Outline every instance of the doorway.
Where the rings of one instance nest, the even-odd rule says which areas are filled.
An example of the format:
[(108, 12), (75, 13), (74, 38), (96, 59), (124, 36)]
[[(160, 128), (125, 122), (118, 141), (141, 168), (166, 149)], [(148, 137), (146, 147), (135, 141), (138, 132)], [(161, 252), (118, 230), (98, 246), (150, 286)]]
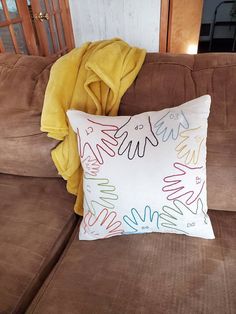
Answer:
[(68, 0), (0, 0), (0, 52), (8, 52), (46, 56), (61, 56), (75, 47)]
[(198, 53), (211, 52), (236, 52), (236, 1), (209, 0), (204, 0), (203, 10), (202, 15), (201, 28), (199, 41)]

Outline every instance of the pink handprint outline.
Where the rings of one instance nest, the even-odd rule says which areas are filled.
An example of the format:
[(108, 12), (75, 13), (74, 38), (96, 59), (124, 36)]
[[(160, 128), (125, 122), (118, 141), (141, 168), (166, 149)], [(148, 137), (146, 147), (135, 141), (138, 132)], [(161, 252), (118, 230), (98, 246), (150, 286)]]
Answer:
[(115, 157), (115, 153), (111, 146), (118, 146), (118, 141), (114, 137), (109, 134), (109, 132), (113, 132), (117, 131), (118, 127), (114, 125), (109, 125), (96, 122), (90, 119), (85, 119), (89, 122), (87, 126), (83, 128), (77, 128), (78, 144), (80, 156), (82, 159), (84, 156), (86, 147), (88, 147), (93, 155), (97, 160), (99, 164), (103, 164), (104, 162), (101, 152), (102, 150), (111, 157)]
[[(167, 185), (162, 188), (162, 192), (170, 192), (166, 199), (171, 200), (175, 200), (180, 198), (184, 196), (188, 196), (187, 201), (186, 199), (186, 204), (189, 205), (196, 201), (201, 193), (205, 184), (205, 180), (202, 180), (201, 176), (199, 172), (204, 167), (192, 167), (176, 162), (173, 165), (175, 169), (179, 170), (179, 173), (167, 176), (163, 180)], [(187, 184), (190, 185), (187, 189)]]
[(96, 176), (99, 171), (100, 165), (97, 159), (92, 159), (92, 157), (90, 156), (88, 156), (82, 160), (81, 161), (83, 168), (85, 173), (94, 176)]
[(93, 215), (93, 213), (89, 211), (86, 213), (81, 223), (80, 234), (80, 239), (86, 239), (86, 235), (92, 236), (92, 237), (97, 239), (102, 238), (107, 238), (115, 236), (120, 235), (123, 233), (123, 229), (121, 228), (122, 224), (121, 220), (117, 220), (117, 213), (114, 211), (110, 211), (109, 213), (108, 209), (104, 208), (97, 216)]

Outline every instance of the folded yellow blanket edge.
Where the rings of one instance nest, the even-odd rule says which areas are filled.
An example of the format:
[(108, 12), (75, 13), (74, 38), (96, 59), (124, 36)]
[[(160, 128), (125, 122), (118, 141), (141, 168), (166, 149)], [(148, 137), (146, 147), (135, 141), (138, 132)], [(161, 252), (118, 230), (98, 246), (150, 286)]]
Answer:
[[(41, 121), (41, 131), (48, 132), (48, 136), (61, 141), (51, 152), (52, 159), (59, 173), (67, 182), (67, 191), (72, 194), (77, 195), (74, 211), (79, 215), (83, 215), (82, 171), (77, 150), (77, 139), (67, 120), (66, 111), (69, 109), (75, 109), (94, 114), (107, 115), (117, 115), (121, 97), (134, 81), (145, 59), (146, 51), (143, 49), (132, 47), (120, 39), (112, 39), (91, 43), (87, 43), (78, 48), (74, 49), (66, 55), (57, 60), (52, 69), (46, 91)], [(70, 61), (70, 53), (73, 58), (73, 65), (67, 66)]]

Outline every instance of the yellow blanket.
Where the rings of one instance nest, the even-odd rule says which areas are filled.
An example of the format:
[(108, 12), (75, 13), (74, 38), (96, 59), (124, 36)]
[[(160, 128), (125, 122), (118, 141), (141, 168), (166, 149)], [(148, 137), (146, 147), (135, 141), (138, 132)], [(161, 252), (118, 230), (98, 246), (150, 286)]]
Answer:
[(81, 216), (83, 212), (82, 171), (77, 150), (77, 142), (76, 135), (69, 125), (66, 114), (67, 109), (76, 109), (90, 113), (100, 115), (117, 115), (120, 101), (122, 96), (134, 80), (140, 69), (145, 58), (145, 50), (132, 47), (120, 39), (112, 39), (90, 43), (86, 43), (79, 48), (74, 49), (69, 53), (56, 61), (51, 70), (50, 77), (46, 90), (41, 121), (41, 131), (48, 132), (48, 136), (62, 141), (59, 144), (52, 152), (52, 158), (57, 168), (59, 173), (67, 182), (67, 191), (78, 196), (73, 210)]

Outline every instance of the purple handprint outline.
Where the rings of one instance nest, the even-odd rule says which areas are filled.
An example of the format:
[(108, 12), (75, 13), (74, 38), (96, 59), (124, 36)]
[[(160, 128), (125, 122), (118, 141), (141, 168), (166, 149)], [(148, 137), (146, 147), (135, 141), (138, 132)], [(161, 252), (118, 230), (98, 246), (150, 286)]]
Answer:
[(201, 193), (205, 184), (205, 180), (202, 180), (201, 176), (199, 172), (204, 167), (192, 167), (176, 162), (173, 165), (175, 169), (179, 170), (179, 173), (167, 176), (163, 180), (167, 185), (162, 188), (162, 192), (169, 192), (169, 195), (167, 197), (168, 200), (175, 200), (180, 198), (184, 196), (188, 196), (187, 201), (186, 199), (186, 204), (189, 205), (196, 201)]

